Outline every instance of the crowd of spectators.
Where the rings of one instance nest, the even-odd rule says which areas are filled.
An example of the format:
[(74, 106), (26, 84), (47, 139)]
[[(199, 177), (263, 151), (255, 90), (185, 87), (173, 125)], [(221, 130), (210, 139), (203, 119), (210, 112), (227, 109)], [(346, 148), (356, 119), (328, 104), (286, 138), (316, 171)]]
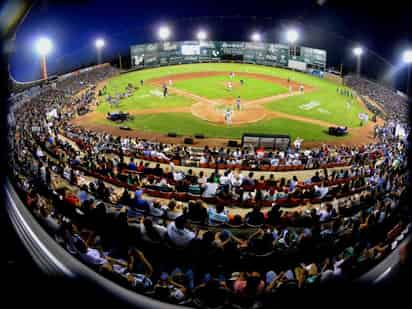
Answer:
[[(15, 125), (10, 132), (10, 163), (14, 182), (27, 207), (45, 228), (67, 251), (98, 272), (126, 287), (167, 302), (215, 308), (229, 303), (238, 308), (255, 308), (270, 303), (275, 296), (294, 288), (305, 288), (323, 285), (338, 285), (368, 270), (394, 249), (410, 227), (410, 211), (408, 207), (407, 144), (385, 125), (376, 130), (376, 143), (357, 148), (342, 147), (337, 149), (326, 147), (305, 152), (263, 153), (256, 149), (202, 149), (202, 156), (208, 160), (233, 160), (241, 166), (251, 156), (255, 162), (259, 159), (310, 160), (319, 161), (310, 168), (321, 167), (324, 158), (345, 158), (347, 167), (331, 171), (325, 167), (321, 173), (315, 169), (312, 176), (299, 179), (298, 172), (289, 179), (276, 177), (269, 171), (256, 178), (253, 171), (241, 172), (236, 166), (204, 170), (198, 167), (184, 168), (176, 164), (191, 156), (191, 149), (174, 145), (163, 145), (137, 139), (118, 138), (69, 126), (66, 121), (76, 114), (79, 105), (93, 102), (93, 85), (108, 75), (95, 71), (59, 85), (15, 110)], [(310, 206), (282, 205), (281, 199), (309, 200)], [(138, 155), (156, 158), (167, 164), (151, 163), (137, 159)], [(47, 119), (46, 113), (58, 106), (57, 118)], [(158, 198), (147, 197), (157, 192), (165, 193)], [(180, 201), (169, 197), (179, 197), (179, 193), (187, 195)], [(72, 97), (78, 90), (86, 90), (81, 96)]]
[[(371, 99), (381, 105), (385, 111), (389, 119), (395, 119), (402, 122), (407, 123), (408, 121), (408, 108), (407, 98), (400, 95), (394, 90), (372, 81), (359, 77), (352, 75), (348, 75), (350, 76), (345, 77), (345, 85), (355, 90), (360, 96), (367, 97)], [(372, 111), (379, 113), (378, 109)]]

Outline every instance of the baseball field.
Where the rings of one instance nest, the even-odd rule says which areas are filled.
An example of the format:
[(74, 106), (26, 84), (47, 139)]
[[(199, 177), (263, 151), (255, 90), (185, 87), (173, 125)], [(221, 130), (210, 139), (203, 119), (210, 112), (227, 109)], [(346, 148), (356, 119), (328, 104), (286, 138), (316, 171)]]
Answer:
[[(104, 130), (116, 129), (119, 124), (106, 119), (107, 113), (116, 111), (129, 112), (134, 118), (121, 124), (130, 128), (136, 133), (143, 132), (164, 135), (171, 131), (181, 135), (191, 136), (201, 133), (210, 138), (237, 139), (244, 133), (288, 134), (293, 138), (300, 137), (309, 142), (335, 141), (342, 142), (357, 140), (360, 144), (368, 135), (373, 123), (361, 125), (358, 115), (363, 112), (369, 114), (362, 102), (354, 96), (341, 94), (338, 89), (343, 87), (324, 79), (284, 69), (247, 64), (205, 63), (162, 67), (131, 72), (114, 77), (106, 83), (107, 94), (99, 98), (99, 104), (94, 111), (74, 120), (78, 124), (95, 129), (100, 128)], [(137, 87), (132, 95), (122, 99), (115, 105), (109, 103), (107, 98), (124, 92), (129, 83)], [(350, 135), (338, 138), (327, 134), (328, 126), (348, 126)], [(225, 113), (229, 109), (231, 118), (229, 125), (225, 118)], [(168, 89), (167, 97), (163, 95), (164, 84)], [(235, 104), (239, 99), (240, 105)]]

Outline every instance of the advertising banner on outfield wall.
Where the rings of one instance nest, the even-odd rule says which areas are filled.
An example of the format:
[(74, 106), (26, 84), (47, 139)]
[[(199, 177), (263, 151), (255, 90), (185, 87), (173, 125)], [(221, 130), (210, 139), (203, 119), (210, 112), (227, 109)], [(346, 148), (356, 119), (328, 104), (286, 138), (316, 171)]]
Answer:
[(292, 69), (304, 72), (307, 70), (307, 64), (305, 62), (293, 60), (289, 60), (288, 62), (288, 66), (291, 70)]

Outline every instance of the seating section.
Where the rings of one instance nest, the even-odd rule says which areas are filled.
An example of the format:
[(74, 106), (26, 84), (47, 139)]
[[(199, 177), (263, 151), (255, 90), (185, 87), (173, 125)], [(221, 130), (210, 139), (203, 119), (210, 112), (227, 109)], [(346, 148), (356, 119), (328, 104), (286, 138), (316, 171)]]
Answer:
[[(11, 147), (9, 161), (15, 186), (23, 201), (42, 226), (71, 254), (96, 271), (127, 288), (161, 300), (182, 305), (217, 308), (229, 304), (237, 308), (257, 308), (273, 304), (276, 297), (291, 289), (308, 288), (352, 280), (378, 263), (390, 253), (410, 229), (409, 187), (407, 181), (407, 152), (406, 141), (396, 137), (389, 121), (376, 129), (374, 143), (359, 147), (327, 146), (311, 149), (291, 149), (287, 152), (265, 151), (261, 149), (237, 148), (220, 149), (208, 147), (200, 148), (158, 143), (137, 138), (123, 138), (86, 130), (69, 124), (70, 119), (81, 113), (87, 113), (96, 100), (99, 90), (95, 85), (117, 73), (115, 69), (106, 66), (58, 81), (53, 87), (45, 87), (40, 91), (27, 91), (13, 100), (14, 121), (9, 136)], [(370, 96), (383, 90), (378, 85), (366, 83), (359, 84), (352, 78), (353, 88), (359, 87)], [(384, 104), (392, 117), (404, 118), (403, 110), (385, 100)], [(56, 115), (46, 120), (47, 114), (55, 108)]]

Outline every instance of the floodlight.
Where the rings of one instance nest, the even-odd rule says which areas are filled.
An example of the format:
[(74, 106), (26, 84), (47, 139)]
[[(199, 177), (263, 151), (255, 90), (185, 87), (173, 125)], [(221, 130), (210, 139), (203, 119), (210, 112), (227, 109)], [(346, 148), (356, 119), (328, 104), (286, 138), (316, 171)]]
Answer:
[(166, 26), (161, 26), (163, 27), (160, 27), (158, 31), (158, 35), (161, 40), (166, 40), (170, 37), (171, 33), (170, 29)]
[(98, 49), (100, 49), (104, 47), (105, 45), (105, 41), (103, 39), (99, 38), (100, 39), (96, 39), (95, 43), (95, 47)]
[(51, 52), (52, 48), (52, 43), (50, 39), (44, 37), (39, 39), (38, 40), (36, 43), (36, 50), (40, 55), (45, 56)]
[(254, 33), (253, 33), (251, 37), (252, 39), (252, 41), (257, 42), (261, 41), (261, 37), (260, 33), (256, 32)]
[(201, 31), (198, 31), (197, 36), (197, 38), (199, 41), (204, 40), (207, 38), (207, 32), (203, 30), (199, 30)]
[(359, 57), (360, 56), (362, 55), (364, 51), (363, 52), (363, 48), (358, 46), (359, 47), (355, 47), (353, 50), (354, 55)]
[(292, 44), (296, 42), (298, 40), (299, 36), (299, 34), (297, 30), (293, 29), (289, 29), (286, 33), (286, 38), (288, 42)]
[(411, 64), (412, 62), (412, 49), (410, 50), (408, 50), (404, 51), (402, 58), (403, 62), (407, 64)]

